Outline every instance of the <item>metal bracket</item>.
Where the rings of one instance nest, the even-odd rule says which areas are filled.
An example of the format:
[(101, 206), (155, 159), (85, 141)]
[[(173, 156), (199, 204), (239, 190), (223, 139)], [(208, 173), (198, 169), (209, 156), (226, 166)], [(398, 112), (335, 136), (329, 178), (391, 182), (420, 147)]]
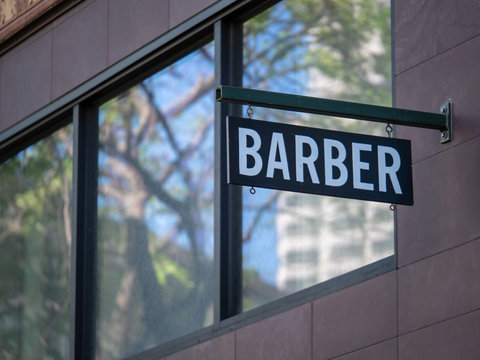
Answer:
[(445, 143), (451, 141), (452, 135), (451, 120), (452, 122), (452, 103), (450, 100), (442, 106), (440, 113), (435, 113), (379, 106), (342, 101), (289, 94), (272, 92), (241, 88), (231, 86), (221, 85), (216, 88), (216, 101), (250, 105), (285, 110), (332, 116), (409, 126), (433, 129), (441, 131), (441, 143)]
[(446, 143), (452, 140), (452, 104), (451, 100), (450, 100), (443, 104), (440, 110), (443, 115), (444, 113), (446, 124), (446, 129), (441, 131), (441, 135), (440, 139), (441, 143)]

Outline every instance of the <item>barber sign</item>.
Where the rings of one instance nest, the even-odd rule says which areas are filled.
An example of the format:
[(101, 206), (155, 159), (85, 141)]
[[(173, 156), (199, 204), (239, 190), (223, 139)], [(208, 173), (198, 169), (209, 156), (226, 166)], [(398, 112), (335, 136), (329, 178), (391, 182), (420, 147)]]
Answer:
[(413, 205), (413, 198), (410, 141), (405, 140), (341, 132), (234, 117), (228, 116), (227, 120), (228, 182), (234, 184), (340, 197), (391, 203), (409, 205)]

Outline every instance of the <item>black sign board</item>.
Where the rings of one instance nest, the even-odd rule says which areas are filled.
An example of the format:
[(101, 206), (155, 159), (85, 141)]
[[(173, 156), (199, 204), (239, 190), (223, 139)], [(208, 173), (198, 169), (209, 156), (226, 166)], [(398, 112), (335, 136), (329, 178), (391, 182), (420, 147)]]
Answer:
[(410, 141), (405, 140), (341, 132), (234, 117), (229, 116), (227, 120), (228, 182), (234, 184), (340, 197), (408, 205), (413, 205), (413, 198)]

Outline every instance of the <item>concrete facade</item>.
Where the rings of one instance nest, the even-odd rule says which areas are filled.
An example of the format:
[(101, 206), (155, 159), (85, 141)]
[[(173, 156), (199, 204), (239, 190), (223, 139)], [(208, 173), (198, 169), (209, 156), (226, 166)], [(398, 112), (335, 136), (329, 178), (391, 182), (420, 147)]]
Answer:
[[(398, 270), (394, 271), (327, 296), (168, 356), (168, 360), (195, 359), (259, 359), (417, 360), (478, 359), (480, 355), (480, 212), (480, 118), (480, 17), (480, 3), (476, 0), (455, 1), (451, 0), (397, 0), (393, 2), (394, 19), (396, 107), (436, 112), (447, 99), (453, 100), (453, 141), (442, 146), (439, 131), (397, 127), (397, 137), (412, 140), (413, 171), (415, 202), (413, 207), (398, 206), (397, 217)], [(210, 0), (87, 0), (0, 57), (0, 133), (110, 66), (216, 1)]]
[(99, 73), (115, 63), (214, 3), (214, 0), (155, 0), (149, 1), (111, 0), (86, 0), (81, 3), (49, 24), (26, 40), (2, 55), (0, 61), (0, 133)]

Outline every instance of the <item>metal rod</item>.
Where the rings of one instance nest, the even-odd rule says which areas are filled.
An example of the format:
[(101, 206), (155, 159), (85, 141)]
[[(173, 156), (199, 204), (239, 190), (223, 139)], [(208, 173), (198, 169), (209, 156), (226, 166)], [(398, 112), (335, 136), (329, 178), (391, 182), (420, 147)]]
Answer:
[(410, 126), (434, 129), (444, 132), (449, 130), (449, 114), (417, 111), (350, 102), (281, 93), (248, 89), (230, 86), (220, 85), (216, 90), (216, 101), (236, 103), (285, 110), (355, 119)]

